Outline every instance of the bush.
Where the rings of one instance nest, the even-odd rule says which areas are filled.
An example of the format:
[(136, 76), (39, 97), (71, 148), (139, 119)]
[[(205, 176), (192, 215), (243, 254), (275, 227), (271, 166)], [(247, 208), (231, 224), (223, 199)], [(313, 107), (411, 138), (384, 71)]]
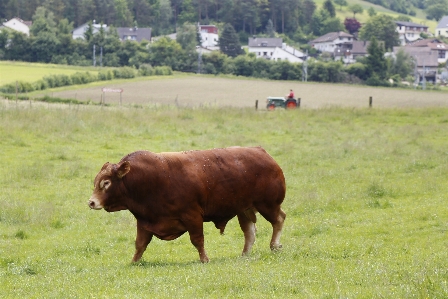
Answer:
[(380, 86), (389, 87), (391, 86), (389, 82), (381, 79), (376, 75), (373, 75), (365, 81), (366, 84), (370, 86)]
[(107, 71), (100, 71), (98, 74), (98, 80), (101, 81), (112, 80), (113, 76), (112, 72), (109, 70)]
[(85, 84), (96, 81), (95, 77), (88, 72), (80, 73), (81, 72), (76, 72), (70, 76), (72, 81), (72, 84), (76, 85), (77, 84)]
[(154, 74), (157, 75), (172, 75), (172, 69), (170, 67), (166, 66), (157, 66), (159, 67), (155, 67)]
[(153, 67), (149, 64), (141, 64), (139, 68), (139, 75), (144, 76), (149, 76), (154, 75), (154, 71)]
[(134, 69), (130, 67), (125, 67), (121, 68), (118, 68), (113, 70), (113, 71), (114, 78), (121, 78), (125, 79), (134, 78), (136, 75), (136, 73)]

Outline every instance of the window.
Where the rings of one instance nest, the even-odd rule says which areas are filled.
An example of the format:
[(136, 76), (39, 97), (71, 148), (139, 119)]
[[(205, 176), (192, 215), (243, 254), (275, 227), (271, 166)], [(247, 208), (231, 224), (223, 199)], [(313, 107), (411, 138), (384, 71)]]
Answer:
[(261, 45), (263, 47), (267, 47), (268, 46), (266, 42), (262, 42)]
[(438, 58), (444, 59), (446, 54), (445, 55), (446, 51), (440, 50), (438, 52)]

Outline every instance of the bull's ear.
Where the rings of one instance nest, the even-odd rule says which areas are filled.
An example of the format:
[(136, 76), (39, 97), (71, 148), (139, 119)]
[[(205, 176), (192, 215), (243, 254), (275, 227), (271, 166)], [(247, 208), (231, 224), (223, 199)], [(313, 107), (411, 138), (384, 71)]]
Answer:
[(130, 163), (128, 161), (124, 161), (124, 162), (120, 164), (117, 170), (117, 174), (118, 178), (121, 178), (125, 176), (130, 170)]
[(110, 163), (108, 162), (107, 162), (102, 166), (101, 170), (103, 170), (107, 168), (108, 167)]

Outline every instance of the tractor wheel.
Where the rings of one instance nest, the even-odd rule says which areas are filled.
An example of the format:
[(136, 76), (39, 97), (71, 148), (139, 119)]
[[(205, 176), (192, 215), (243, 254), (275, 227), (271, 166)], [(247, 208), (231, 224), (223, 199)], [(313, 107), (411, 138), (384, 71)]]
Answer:
[(275, 105), (274, 104), (270, 104), (268, 107), (269, 112), (270, 111), (274, 111), (275, 109)]
[(297, 103), (294, 101), (288, 101), (286, 104), (286, 109), (295, 109), (297, 107)]

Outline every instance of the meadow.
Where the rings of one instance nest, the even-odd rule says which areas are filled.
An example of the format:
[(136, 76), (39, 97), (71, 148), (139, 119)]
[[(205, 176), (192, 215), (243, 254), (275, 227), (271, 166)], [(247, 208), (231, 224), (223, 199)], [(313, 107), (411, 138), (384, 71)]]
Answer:
[(101, 70), (100, 68), (88, 67), (74, 66), (62, 65), (33, 63), (33, 64), (22, 62), (0, 61), (0, 86), (18, 81), (25, 81), (31, 83), (36, 81), (40, 79), (45, 76), (52, 75), (58, 75), (62, 74), (67, 75), (71, 75), (77, 72), (84, 72), (88, 71), (95, 74)]
[[(448, 212), (446, 205), (448, 169), (447, 132), (448, 108), (400, 108), (382, 109), (331, 107), (270, 112), (256, 111), (252, 108), (210, 107), (192, 108), (169, 105), (112, 107), (47, 105), (17, 106), (12, 102), (0, 102), (0, 148), (2, 159), (0, 176), (0, 298), (446, 298), (448, 294), (447, 244)], [(153, 239), (139, 264), (130, 264), (134, 250), (135, 220), (128, 211), (110, 213), (89, 210), (87, 203), (93, 188), (93, 178), (105, 162), (117, 162), (125, 154), (141, 148), (157, 152), (234, 146), (263, 146), (283, 168), (287, 183), (287, 192), (283, 207), (287, 215), (282, 241), (283, 250), (273, 254), (269, 249), (271, 227), (261, 216), (257, 224), (257, 240), (249, 257), (240, 257), (244, 241), (236, 219), (229, 222), (224, 236), (210, 223), (205, 223), (205, 242), (211, 263), (201, 264), (187, 234), (169, 242)]]

